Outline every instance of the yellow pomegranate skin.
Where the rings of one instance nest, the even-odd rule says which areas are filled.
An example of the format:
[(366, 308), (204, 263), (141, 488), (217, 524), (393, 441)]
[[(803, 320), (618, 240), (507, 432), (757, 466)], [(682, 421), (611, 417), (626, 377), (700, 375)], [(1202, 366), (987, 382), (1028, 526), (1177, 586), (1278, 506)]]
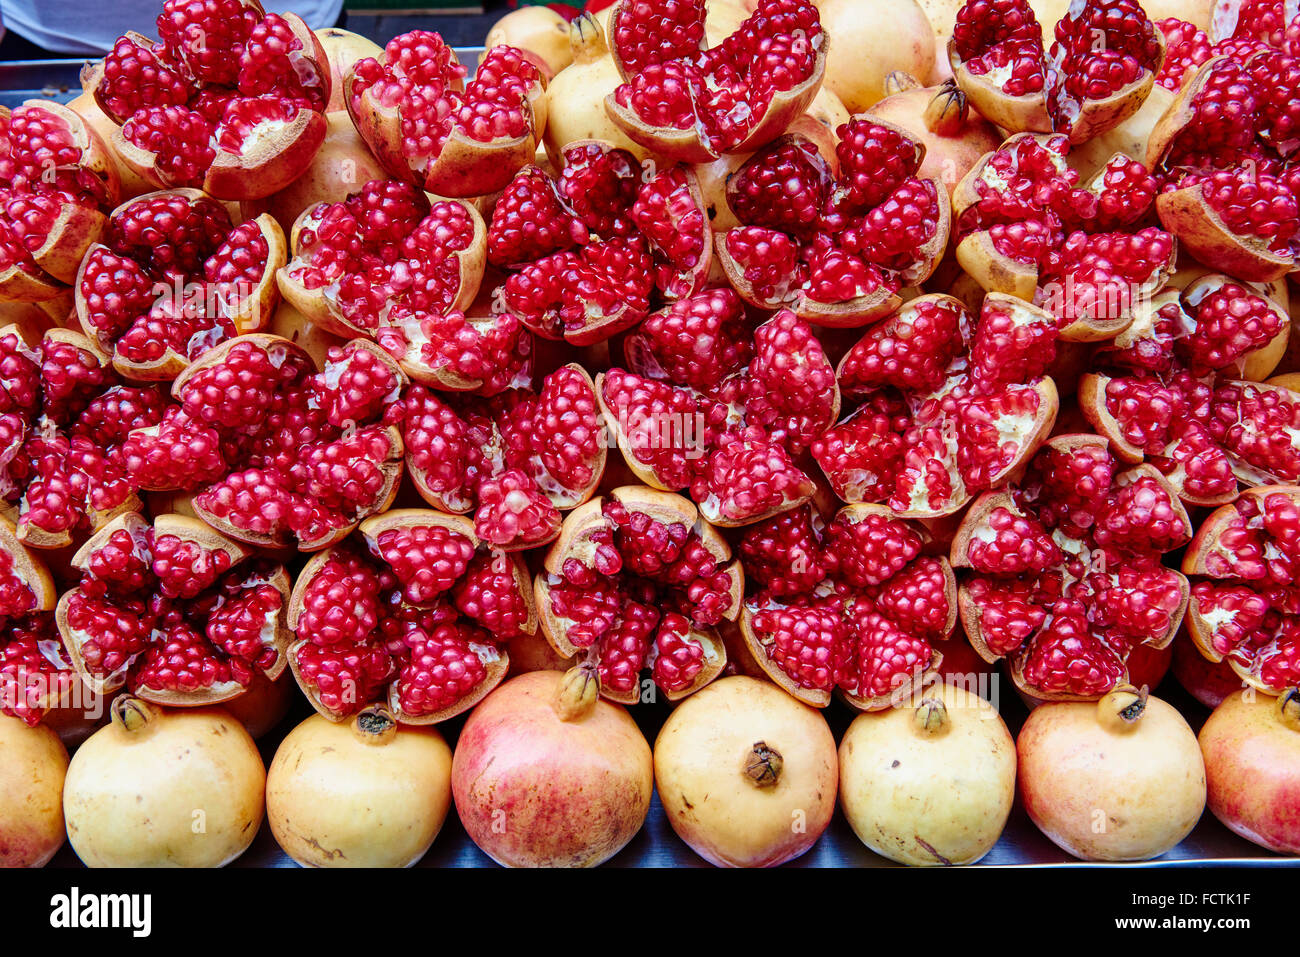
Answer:
[(0, 714), (0, 867), (40, 867), (47, 863), (63, 844), (65, 836), (62, 794), (69, 761), (67, 752), (56, 733), (44, 725), (30, 727), (16, 717)]

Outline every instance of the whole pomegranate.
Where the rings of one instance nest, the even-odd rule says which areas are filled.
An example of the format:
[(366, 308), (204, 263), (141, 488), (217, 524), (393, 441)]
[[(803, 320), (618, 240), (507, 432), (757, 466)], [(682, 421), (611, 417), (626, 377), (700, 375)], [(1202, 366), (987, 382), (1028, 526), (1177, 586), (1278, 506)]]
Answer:
[(1226, 660), (1215, 663), (1206, 658), (1189, 634), (1184, 629), (1178, 636), (1172, 646), (1173, 655), (1171, 669), (1179, 684), (1200, 703), (1210, 709), (1215, 708), (1228, 697), (1248, 687)]
[(1199, 820), (1206, 801), (1206, 771), (1194, 733), (1175, 708), (1130, 686), (1118, 688), (1097, 702), (1051, 702), (1032, 710), (1017, 739), (1020, 797), (1030, 818), (1049, 839), (1074, 856), (1086, 860), (1111, 861), (1147, 860), (1165, 854), (1187, 836)]
[(337, 724), (313, 714), (286, 736), (271, 762), (266, 781), (267, 815), (276, 841), (299, 865), (321, 867), (408, 867), (423, 857), (441, 829), (451, 803), (451, 750), (436, 729), (401, 726), (387, 709), (379, 705), (361, 710), (349, 724)]
[(974, 693), (951, 685), (934, 685), (920, 693), (914, 706), (857, 716), (840, 742), (840, 803), (856, 835), (872, 850), (892, 860), (915, 866), (972, 864), (985, 856), (998, 840), (1009, 816), (1015, 794), (1016, 754), (1014, 741), (994, 707)]
[(251, 685), (244, 693), (222, 704), (226, 711), (243, 725), (254, 739), (259, 740), (279, 725), (297, 699), (295, 682), (287, 671), (273, 681), (260, 673), (254, 675)]
[(496, 862), (513, 867), (593, 867), (609, 859), (628, 843), (642, 827), (649, 809), (653, 782), (652, 750), (624, 708), (598, 698), (596, 675), (584, 665), (565, 673), (542, 671), (522, 675), (502, 685), (479, 704), (460, 733), (452, 764), (452, 790), (458, 814), (471, 839)]
[(237, 721), (222, 709), (165, 710), (123, 695), (112, 703), (112, 722), (79, 747), (69, 767), (63, 798), (69, 839), (77, 855), (89, 867), (221, 867), (240, 856), (252, 842), (263, 820), (265, 769), (252, 738)]
[(772, 684), (751, 677), (735, 676), (720, 679), (678, 706), (665, 723), (654, 745), (655, 783), (669, 821), (675, 832), (702, 857), (720, 867), (771, 867), (801, 856), (816, 843), (832, 818), (838, 777), (834, 739), (821, 713), (797, 701)]
[(330, 113), (346, 112), (346, 105), (344, 99), (344, 76), (353, 65), (364, 58), (378, 58), (384, 50), (373, 41), (356, 33), (337, 27), (327, 27), (314, 32), (328, 60), (331, 76), (331, 92), (327, 107), (327, 121)]
[(926, 83), (934, 72), (936, 56), (935, 29), (922, 6), (914, 0), (818, 0), (817, 4), (823, 26), (830, 38), (824, 82), (853, 114), (868, 110), (887, 94), (886, 79), (892, 71), (902, 71)]
[(573, 61), (573, 53), (569, 41), (569, 21), (549, 7), (539, 6), (523, 6), (506, 14), (497, 21), (488, 32), (484, 42), (485, 48), (501, 45), (515, 47), (533, 55), (545, 64), (549, 76), (553, 77)]
[(0, 765), (0, 867), (40, 867), (49, 861), (62, 845), (65, 837), (62, 797), (69, 756), (54, 730), (41, 725), (30, 727), (20, 719), (0, 713), (0, 752), (5, 756)]
[(1248, 691), (1231, 694), (1214, 710), (1201, 729), (1199, 740), (1205, 763), (1208, 808), (1230, 830), (1253, 843), (1280, 853), (1300, 854), (1300, 693), (1291, 688), (1277, 699)]

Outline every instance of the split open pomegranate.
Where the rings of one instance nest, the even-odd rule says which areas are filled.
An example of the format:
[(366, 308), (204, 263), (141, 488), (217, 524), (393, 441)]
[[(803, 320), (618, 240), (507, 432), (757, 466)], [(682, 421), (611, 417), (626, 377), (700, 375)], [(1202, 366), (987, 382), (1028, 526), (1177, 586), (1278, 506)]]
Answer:
[(952, 565), (969, 570), (961, 575), (958, 600), (964, 630), (974, 649), (989, 662), (1006, 657), (1015, 686), (1038, 700), (1087, 700), (1099, 698), (1128, 679), (1127, 658), (1138, 643), (1163, 648), (1173, 640), (1187, 607), (1188, 583), (1182, 574), (1162, 564), (1162, 556), (1191, 540), (1192, 523), (1170, 484), (1149, 464), (1123, 469), (1100, 436), (1067, 433), (1049, 440), (1028, 466), (1024, 479), (1004, 490), (981, 495), (966, 514), (951, 546)]
[(19, 718), (31, 726), (38, 724), (48, 710), (63, 702), (77, 680), (54, 625), (53, 611), (57, 595), (50, 573), (38, 554), (25, 548), (18, 540), (15, 525), (0, 517), (0, 632), (4, 636), (0, 643), (0, 712)]
[(726, 652), (717, 626), (739, 616), (744, 574), (724, 539), (687, 498), (646, 487), (624, 486), (579, 507), (566, 517), (559, 539), (546, 551), (543, 570), (533, 579), (541, 628), (551, 646), (563, 657), (583, 656), (598, 679), (600, 696), (629, 705), (654, 698), (657, 689), (669, 700), (677, 700), (712, 682), (726, 666)]
[(324, 113), (331, 96), (331, 76), (327, 58), (316, 36), (296, 14), (265, 13), (258, 0), (167, 0), (156, 22), (160, 43), (132, 31), (117, 40), (100, 67), (89, 67), (85, 79), (102, 111), (120, 127), (113, 134), (113, 148), (128, 167), (160, 188), (196, 187), (224, 200), (264, 198), (288, 185), (306, 169), (324, 140), (326, 125)]
[(300, 687), (320, 714), (333, 721), (343, 721), (374, 701), (384, 701), (402, 724), (430, 724), (469, 710), (505, 677), (509, 663), (504, 644), (516, 634), (536, 632), (537, 620), (528, 575), (520, 559), (489, 547), (477, 537), (469, 519), (418, 509), (395, 509), (367, 520), (355, 536), (311, 558), (298, 577), (289, 605), (289, 625), (298, 637), (289, 650), (290, 663)]

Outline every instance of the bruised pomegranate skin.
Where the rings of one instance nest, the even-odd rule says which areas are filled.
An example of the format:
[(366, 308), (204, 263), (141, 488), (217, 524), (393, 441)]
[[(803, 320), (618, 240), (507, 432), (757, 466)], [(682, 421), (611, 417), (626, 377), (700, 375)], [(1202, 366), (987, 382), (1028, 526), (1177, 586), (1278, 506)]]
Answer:
[(654, 745), (655, 781), (669, 821), (677, 835), (708, 861), (719, 867), (774, 867), (800, 856), (813, 847), (831, 820), (839, 781), (834, 739), (822, 714), (790, 697), (772, 683), (741, 675), (718, 680), (677, 707), (662, 728)]
[(1293, 690), (1280, 700), (1245, 691), (1228, 696), (1214, 711), (1201, 729), (1199, 740), (1205, 763), (1209, 809), (1225, 826), (1250, 842), (1280, 853), (1300, 854), (1300, 730), (1281, 711), (1285, 706), (1295, 707)]
[(0, 752), (5, 756), (0, 765), (0, 867), (39, 867), (48, 862), (62, 845), (65, 837), (62, 801), (62, 793), (68, 765), (68, 753), (53, 730), (42, 725), (28, 727), (21, 719), (0, 713)]
[(476, 708), (460, 733), (452, 764), (452, 790), (458, 814), (471, 839), (493, 860), (510, 867), (594, 867), (616, 854), (639, 831), (648, 812), (653, 782), (652, 750), (624, 707), (595, 699), (584, 717), (565, 722), (556, 711), (557, 694), (567, 675), (546, 671), (524, 674), (500, 686)]

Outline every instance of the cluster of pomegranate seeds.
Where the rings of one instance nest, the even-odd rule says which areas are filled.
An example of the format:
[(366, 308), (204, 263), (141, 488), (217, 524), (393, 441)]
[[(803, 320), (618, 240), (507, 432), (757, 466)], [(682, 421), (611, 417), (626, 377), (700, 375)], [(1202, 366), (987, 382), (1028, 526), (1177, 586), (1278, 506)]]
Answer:
[(1164, 648), (1175, 636), (1187, 605), (1188, 583), (1180, 573), (1162, 564), (1162, 555), (1186, 544), (1192, 537), (1192, 524), (1172, 488), (1153, 467), (1142, 465), (1123, 470), (1102, 437), (1070, 433), (1050, 439), (1030, 463), (1024, 479), (1004, 491), (984, 494), (969, 509), (952, 543), (952, 564), (966, 570), (960, 580), (959, 603), (964, 629), (974, 648), (989, 662), (1006, 657), (1017, 686), (1034, 697), (1046, 699), (1095, 699), (1126, 679), (1128, 655), (1138, 643)]
[(825, 706), (835, 690), (859, 710), (881, 710), (919, 685), (940, 663), (931, 642), (948, 637), (956, 624), (955, 582), (947, 559), (924, 553), (928, 538), (922, 530), (874, 505), (849, 505), (826, 523), (807, 505), (747, 528), (739, 546), (751, 594), (746, 599), (740, 626), (753, 655), (772, 679), (798, 698), (818, 707)]
[(897, 306), (899, 289), (930, 277), (948, 241), (949, 209), (946, 189), (935, 180), (918, 177), (926, 148), (899, 127), (862, 116), (838, 128), (838, 177), (811, 141), (798, 134), (787, 134), (753, 155), (727, 181), (727, 200), (741, 225), (719, 235), (717, 254), (731, 285), (751, 304), (768, 310), (788, 306), (804, 319), (828, 326), (861, 326)]
[(159, 187), (196, 187), (222, 199), (254, 199), (268, 196), (292, 182), (310, 163), (325, 138), (324, 110), (331, 96), (331, 74), (326, 56), (315, 35), (296, 14), (265, 13), (257, 0), (166, 0), (156, 22), (160, 43), (131, 32), (119, 38), (98, 69), (91, 72), (96, 103), (121, 128), (114, 133), (114, 147), (127, 164)]
[(524, 52), (508, 46), (495, 46), (484, 55), (471, 82), (464, 83), (465, 71), (438, 33), (418, 29), (389, 40), (381, 59), (365, 58), (350, 66), (345, 77), (344, 101), (361, 136), (390, 175), (440, 195), (461, 197), (485, 195), (500, 190), (518, 169), (532, 160), (541, 130), (535, 107), (544, 90), (541, 73)]
[(628, 338), (624, 349), (631, 368), (612, 368), (597, 377), (596, 389), (606, 420), (631, 470), (654, 488), (688, 491), (709, 523), (726, 526), (744, 525), (798, 505), (810, 498), (814, 484), (796, 461), (820, 432), (834, 422), (840, 405), (834, 370), (810, 326), (785, 309), (754, 329), (747, 320), (739, 297), (727, 288), (708, 289), (653, 314)]
[(826, 38), (815, 6), (808, 0), (758, 0), (750, 16), (717, 46), (705, 48), (705, 0), (683, 0), (667, 5), (649, 0), (622, 0), (609, 20), (610, 47), (623, 81), (606, 101), (611, 118), (635, 141), (668, 158), (685, 162), (705, 162), (722, 154), (750, 151), (775, 138), (807, 106), (820, 82), (825, 64)]
[(410, 388), (393, 414), (400, 415), (407, 470), (420, 493), (432, 506), (447, 513), (474, 513), (474, 528), (479, 540), (498, 548), (513, 550), (547, 544), (560, 532), (561, 510), (570, 510), (589, 498), (603, 474), (606, 454), (605, 439), (593, 384), (583, 368), (571, 363), (546, 376), (538, 390), (515, 388), (488, 399), (468, 395), (440, 394), (418, 384)]
[(79, 325), (123, 374), (137, 380), (168, 380), (208, 349), (237, 334), (256, 331), (269, 323), (280, 297), (274, 274), (287, 261), (283, 231), (268, 214), (235, 226), (223, 204), (192, 190), (152, 192), (113, 211), (102, 244), (92, 245), (77, 275), (75, 302)]
[(549, 643), (563, 657), (583, 656), (594, 667), (603, 697), (629, 705), (644, 700), (651, 684), (643, 685), (642, 673), (649, 669), (649, 681), (672, 701), (699, 689), (721, 673), (727, 656), (716, 626), (738, 615), (743, 580), (739, 562), (732, 561), (730, 548), (714, 528), (702, 520), (692, 504), (679, 496), (640, 487), (621, 487), (578, 508), (567, 517), (559, 540), (550, 549), (536, 583), (540, 620)]
[(291, 601), (289, 622), (298, 639), (288, 651), (295, 676), (316, 709), (333, 720), (343, 720), (377, 699), (386, 702), (403, 723), (425, 723), (444, 720), (473, 706), (504, 678), (509, 661), (502, 646), (512, 637), (537, 630), (527, 574), (518, 559), (478, 543), (467, 520), (421, 510), (397, 510), (367, 521), (358, 535), (313, 558), (299, 576)]
[(257, 558), (197, 520), (177, 515), (160, 515), (152, 524), (136, 512), (127, 512), (100, 530), (77, 552), (72, 564), (82, 572), (81, 582), (61, 598), (57, 613), (58, 626), (77, 670), (89, 686), (108, 693), (124, 686), (139, 696), (165, 704), (196, 705), (226, 701), (245, 691), (259, 671), (273, 681), (284, 669), (288, 637), (284, 624), (291, 578), (282, 566)]
[(77, 682), (72, 666), (55, 627), (53, 609), (55, 593), (48, 571), (36, 555), (26, 550), (16, 537), (16, 528), (6, 520), (0, 520), (0, 713), (12, 715), (33, 726), (39, 723), (47, 710), (63, 702)]
[(1297, 563), (1300, 559), (1300, 498), (1293, 487), (1266, 486), (1245, 492), (1233, 503), (1223, 506), (1206, 519), (1184, 557), (1183, 570), (1194, 577), (1187, 617), (1188, 630), (1203, 654), (1213, 662), (1226, 661), (1246, 683), (1274, 696), (1300, 682), (1300, 597), (1295, 589)]
[(1054, 356), (1058, 332), (1050, 314), (1012, 297), (994, 294), (987, 296), (977, 325), (960, 300), (934, 293), (911, 301), (888, 319), (872, 327), (842, 358), (837, 372), (845, 398), (858, 404), (843, 420), (816, 438), (810, 449), (838, 496), (849, 503), (886, 503), (902, 516), (936, 517), (957, 512), (978, 492), (1001, 485), (1037, 448), (1055, 421), (1058, 400), (1053, 381), (1042, 375)]

